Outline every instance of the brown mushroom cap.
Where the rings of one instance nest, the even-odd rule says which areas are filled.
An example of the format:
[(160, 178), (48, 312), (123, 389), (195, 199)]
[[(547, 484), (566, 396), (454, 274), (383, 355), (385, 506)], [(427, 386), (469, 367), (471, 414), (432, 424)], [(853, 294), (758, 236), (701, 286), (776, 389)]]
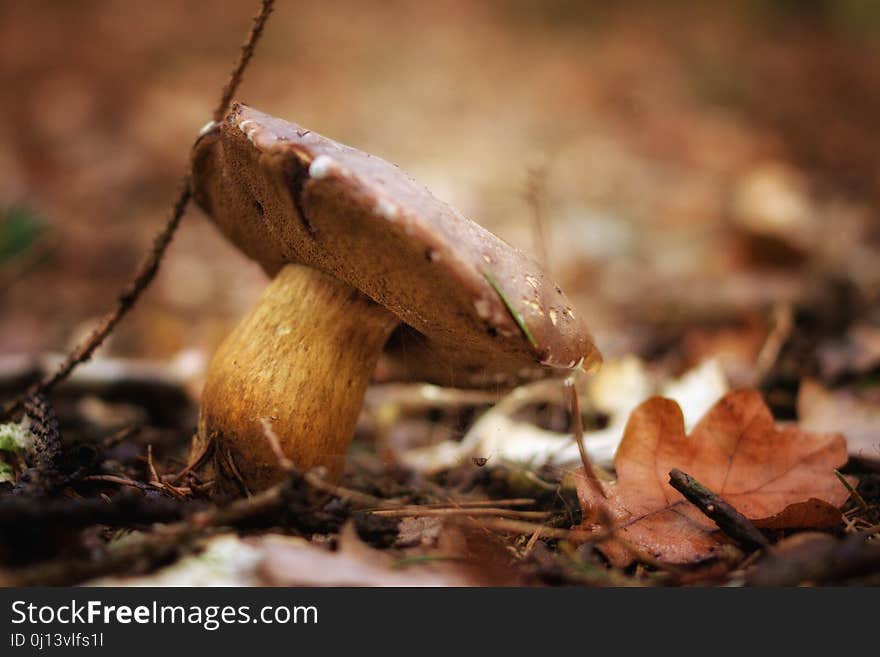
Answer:
[(550, 281), (534, 261), (438, 199), (393, 164), (238, 103), (221, 123), (208, 129), (193, 147), (193, 196), (228, 238), (272, 276), (286, 263), (302, 263), (343, 280), (392, 312), (404, 325), (390, 341), (389, 371), (396, 377), (467, 387), (509, 385), (546, 374), (548, 369), (571, 369), (600, 359), (588, 331), (560, 289)]

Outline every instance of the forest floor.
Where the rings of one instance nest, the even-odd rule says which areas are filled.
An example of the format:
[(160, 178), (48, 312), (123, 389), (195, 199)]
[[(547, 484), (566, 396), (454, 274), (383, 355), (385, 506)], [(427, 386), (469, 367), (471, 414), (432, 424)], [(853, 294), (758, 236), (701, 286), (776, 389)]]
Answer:
[[(224, 505), (212, 503), (209, 484), (187, 466), (205, 365), (216, 346), (265, 285), (265, 277), (192, 209), (150, 289), (97, 355), (47, 396), (29, 401), (30, 430), (0, 427), (0, 580), (4, 584), (156, 583), (286, 585), (774, 585), (880, 584), (880, 124), (880, 17), (845, 3), (751, 3), (747, 12), (736, 3), (677, 3), (672, 10), (555, 2), (540, 10), (525, 3), (362, 3), (350, 1), (323, 8), (278, 9), (243, 87), (242, 100), (392, 160), (505, 240), (539, 258), (585, 317), (606, 360), (599, 373), (576, 380), (579, 410), (560, 381), (476, 394), (421, 385), (377, 384), (368, 393), (343, 481), (330, 484), (317, 473), (295, 473), (271, 490)], [(1, 98), (15, 117), (0, 126), (0, 397), (10, 400), (52, 369), (116, 297), (165, 215), (194, 136), (207, 119), (251, 9), (231, 1), (195, 31), (189, 2), (63, 5), (35, 2), (0, 7)], [(666, 480), (679, 467), (743, 513), (720, 517), (716, 502), (685, 502)], [(726, 439), (754, 457), (735, 466), (711, 454)], [(648, 448), (663, 471), (639, 472), (634, 454)], [(784, 500), (766, 482), (788, 476)], [(591, 462), (585, 469), (577, 443), (580, 432)], [(696, 449), (674, 442), (687, 433)], [(652, 427), (666, 431), (653, 444)]]

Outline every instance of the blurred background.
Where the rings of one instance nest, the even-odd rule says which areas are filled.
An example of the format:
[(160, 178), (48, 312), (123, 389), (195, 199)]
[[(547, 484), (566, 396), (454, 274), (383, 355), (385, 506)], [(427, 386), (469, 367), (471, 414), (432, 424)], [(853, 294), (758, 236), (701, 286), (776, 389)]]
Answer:
[[(397, 163), (464, 213), (544, 263), (588, 321), (606, 358), (633, 353), (680, 373), (711, 354), (719, 355), (732, 382), (745, 381), (782, 308), (793, 308), (809, 342), (822, 330), (843, 337), (851, 324), (877, 324), (880, 226), (880, 4), (869, 0), (602, 2), (580, 1), (336, 0), (317, 3), (280, 1), (239, 97), (245, 102)], [(80, 0), (75, 2), (0, 1), (0, 98), (7, 118), (0, 123), (0, 356), (68, 349), (110, 306), (163, 223), (187, 161), (190, 144), (209, 116), (257, 4), (238, 0)], [(102, 352), (161, 361), (186, 352), (208, 354), (261, 292), (263, 274), (226, 243), (195, 207), (185, 219), (154, 284)]]

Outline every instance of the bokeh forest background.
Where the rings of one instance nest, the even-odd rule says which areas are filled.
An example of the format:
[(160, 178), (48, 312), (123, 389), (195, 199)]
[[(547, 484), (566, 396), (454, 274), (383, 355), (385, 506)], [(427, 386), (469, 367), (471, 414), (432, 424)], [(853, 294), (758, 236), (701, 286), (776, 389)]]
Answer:
[[(394, 162), (464, 213), (543, 263), (587, 322), (608, 363), (629, 356), (664, 377), (675, 377), (714, 357), (731, 387), (759, 387), (779, 420), (798, 419), (797, 396), (804, 380), (818, 380), (824, 393), (856, 402), (863, 435), (880, 416), (880, 4), (869, 0), (592, 1), (336, 0), (329, 2), (279, 2), (237, 99)], [(68, 351), (111, 305), (164, 222), (197, 132), (206, 123), (254, 10), (254, 2), (177, 0), (1, 1), (0, 10), (0, 259), (0, 385), (8, 397), (19, 391), (36, 357)], [(179, 448), (190, 438), (201, 372), (219, 342), (246, 312), (266, 283), (261, 271), (227, 243), (195, 207), (183, 223), (154, 283), (98, 353), (99, 360), (121, 357), (178, 377), (191, 396), (185, 421), (169, 421)], [(77, 414), (108, 431), (145, 420), (137, 404), (77, 399)], [(438, 439), (465, 431), (461, 416)]]
[[(512, 244), (542, 259), (535, 219), (537, 196), (549, 269), (587, 319), (606, 357), (633, 352), (654, 357), (681, 346), (677, 358), (694, 361), (737, 326), (758, 348), (768, 305), (824, 295), (823, 304), (848, 303), (853, 293), (875, 294), (880, 280), (878, 204), (880, 200), (880, 7), (869, 1), (604, 3), (572, 0), (483, 2), (343, 2), (281, 3), (239, 97), (250, 104), (396, 162), (439, 195)], [(5, 2), (0, 5), (0, 94), (7, 119), (0, 123), (0, 207), (2, 211), (0, 350), (5, 355), (65, 349), (106, 309), (163, 222), (194, 136), (205, 121), (253, 9), (250, 2)], [(262, 274), (195, 212), (185, 221), (160, 275), (131, 318), (116, 331), (104, 352), (164, 360), (190, 348), (210, 352), (265, 285)]]

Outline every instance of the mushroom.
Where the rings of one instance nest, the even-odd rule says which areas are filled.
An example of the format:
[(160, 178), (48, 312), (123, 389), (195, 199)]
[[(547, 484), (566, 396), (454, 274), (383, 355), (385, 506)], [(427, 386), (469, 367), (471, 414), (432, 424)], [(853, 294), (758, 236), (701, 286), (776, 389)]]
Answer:
[(272, 279), (254, 307), (217, 350), (207, 371), (194, 454), (213, 444), (215, 474), (220, 485), (232, 478), (252, 491), (267, 488), (285, 475), (276, 450), (265, 435), (268, 421), (286, 458), (303, 471), (324, 465), (331, 479), (339, 477), (368, 383), (388, 342), (388, 357), (382, 369), (388, 377), (467, 387), (509, 387), (519, 382), (594, 364), (600, 357), (590, 335), (564, 295), (529, 258), (433, 196), (393, 164), (238, 103), (220, 124), (208, 124), (193, 148), (192, 183), (195, 200), (230, 241), (261, 266)]

